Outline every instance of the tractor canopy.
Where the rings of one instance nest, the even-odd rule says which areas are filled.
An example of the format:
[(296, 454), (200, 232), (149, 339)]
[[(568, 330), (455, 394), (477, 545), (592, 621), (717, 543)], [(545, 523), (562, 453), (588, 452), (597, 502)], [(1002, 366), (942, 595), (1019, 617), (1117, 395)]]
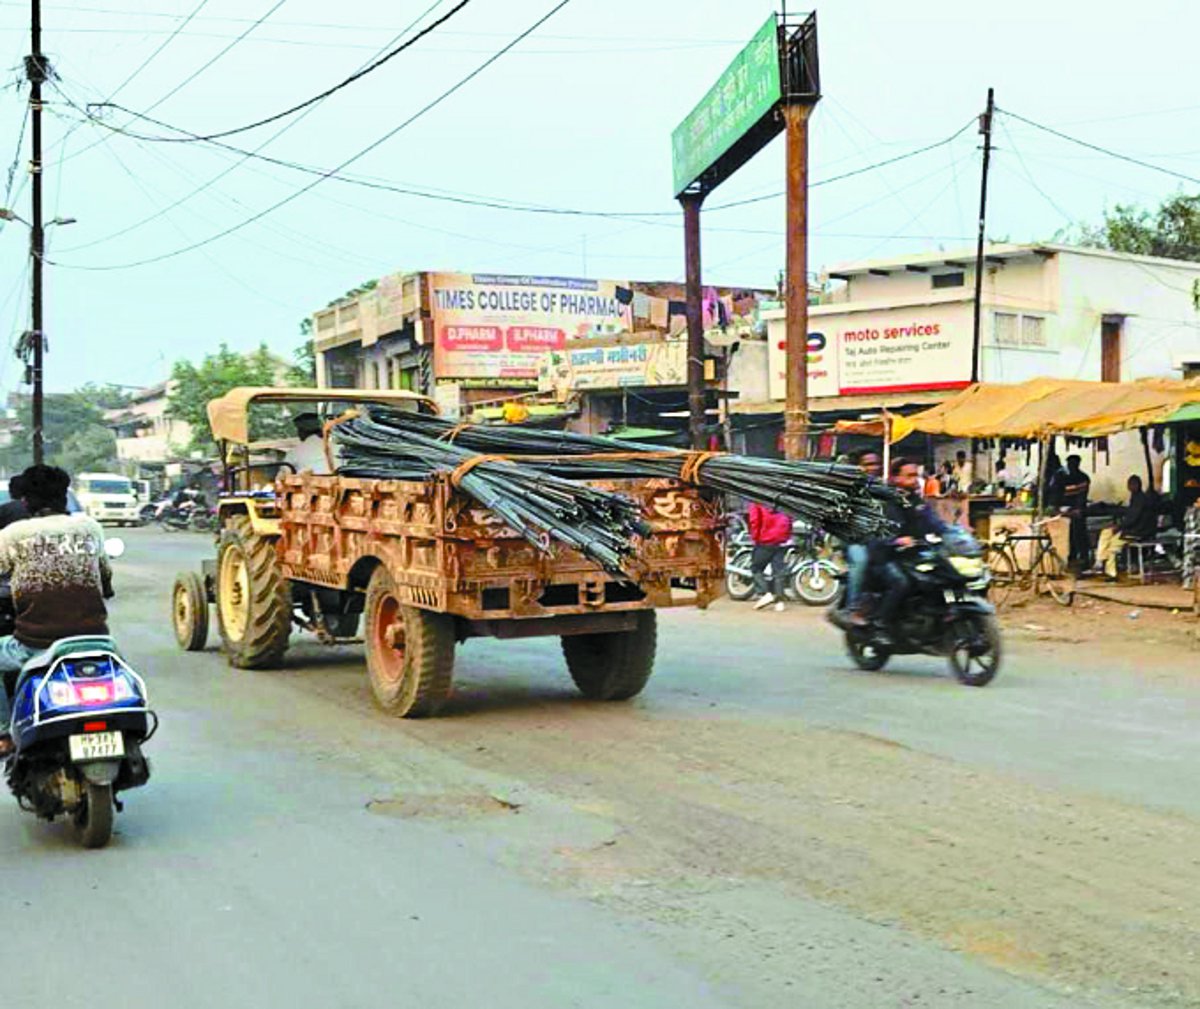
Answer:
[(433, 414), (439, 411), (434, 399), (410, 391), (333, 388), (238, 387), (207, 403), (207, 413), (214, 440), (241, 445), (249, 444), (249, 408), (253, 403), (310, 404), (332, 403), (341, 404), (373, 403), (388, 405), (408, 404), (425, 405)]

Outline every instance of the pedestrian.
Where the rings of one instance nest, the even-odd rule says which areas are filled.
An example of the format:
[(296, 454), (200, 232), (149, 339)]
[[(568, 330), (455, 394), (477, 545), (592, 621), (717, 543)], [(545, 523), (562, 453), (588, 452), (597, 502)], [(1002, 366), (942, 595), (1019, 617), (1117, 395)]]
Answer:
[[(755, 502), (749, 507), (748, 526), (753, 545), (751, 568), (757, 599), (754, 604), (755, 609), (763, 609), (773, 604), (777, 612), (783, 611), (786, 579), (786, 545), (792, 534), (792, 518), (788, 515)], [(765, 573), (769, 566), (771, 573), (771, 583), (769, 587)]]
[(957, 485), (953, 463), (949, 460), (945, 460), (942, 464), (941, 470), (938, 478), (940, 487), (940, 496), (946, 496), (957, 491)]
[(1086, 518), (1090, 479), (1088, 475), (1080, 469), (1081, 458), (1077, 453), (1067, 456), (1067, 465), (1062, 478), (1061, 510), (1070, 517), (1069, 550), (1068, 565), (1078, 570), (1086, 569), (1090, 562), (1090, 546)]
[(858, 465), (860, 469), (870, 477), (878, 479), (882, 476), (882, 460), (878, 453), (871, 451), (865, 451), (858, 456)]
[(966, 496), (970, 493), (973, 480), (973, 462), (969, 460), (966, 451), (959, 450), (956, 454), (956, 464), (953, 471), (958, 493)]
[(941, 482), (936, 467), (924, 478), (923, 485), (922, 496), (926, 498), (940, 497), (942, 494)]
[(1101, 531), (1097, 548), (1095, 565), (1098, 573), (1102, 568), (1110, 580), (1117, 580), (1117, 558), (1127, 543), (1152, 541), (1157, 534), (1157, 514), (1152, 497), (1144, 492), (1141, 477), (1132, 474), (1126, 483), (1130, 494), (1130, 501), (1116, 524)]

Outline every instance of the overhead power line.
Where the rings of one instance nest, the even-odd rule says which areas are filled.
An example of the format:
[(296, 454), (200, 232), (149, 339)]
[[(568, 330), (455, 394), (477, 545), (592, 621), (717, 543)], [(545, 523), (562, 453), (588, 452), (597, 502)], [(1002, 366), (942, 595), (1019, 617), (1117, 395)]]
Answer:
[(207, 4), (209, 0), (201, 0), (196, 6), (152, 53), (109, 94), (106, 101), (110, 102), (129, 84), (144, 71), (147, 66), (163, 51)]
[[(946, 146), (954, 141), (977, 121), (973, 118), (951, 135), (942, 140), (887, 159), (852, 170), (811, 184), (811, 188), (850, 178), (891, 165)], [(716, 210), (723, 210), (752, 204), (785, 196), (785, 191), (779, 191), (735, 201), (708, 208), (709, 212)]]
[[(320, 104), (311, 106), (295, 118), (284, 124), (250, 151), (241, 151), (228, 145), (220, 145), (240, 153), (239, 159), (189, 192), (151, 214), (108, 235), (73, 246), (64, 251), (69, 252), (91, 247), (132, 232), (151, 222), (160, 218), (204, 192), (239, 168), (280, 137), (294, 128), (318, 108)], [(444, 0), (435, 0), (422, 11), (382, 46), (377, 48), (376, 55), (382, 55), (401, 40), (404, 36), (440, 5)], [(61, 87), (55, 87), (61, 93)]]
[(312, 182), (239, 222), (196, 242), (158, 255), (124, 263), (96, 265), (59, 263), (54, 265), (72, 268), (105, 271), (136, 267), (173, 258), (215, 242), (263, 218), (312, 190), (322, 182), (340, 172), (382, 145), (454, 94), (534, 32), (571, 1), (560, 0), (549, 11), (465, 76), (399, 124), (327, 172), (315, 178)]
[[(322, 101), (373, 72), (384, 65), (450, 20), (469, 4), (472, 0), (461, 0), (446, 13), (405, 41), (338, 83), (307, 99), (275, 114), (238, 127), (202, 135), (190, 134), (180, 137), (170, 137), (129, 134), (145, 141), (171, 143), (209, 141), (220, 139), (253, 130), (288, 117)], [(113, 108), (139, 119), (143, 118), (142, 114), (106, 100), (95, 108)]]
[(1003, 115), (1071, 143), (1137, 166), (1195, 184), (1200, 185), (1200, 178), (1130, 156), (1075, 137), (1056, 129), (1037, 122), (1005, 109), (996, 108)]
[[(220, 141), (207, 140), (210, 146), (280, 167), (360, 187), (423, 199), (511, 212), (556, 216), (588, 217), (606, 219), (638, 220), (645, 218), (678, 218), (679, 210), (594, 210), (579, 208), (550, 206), (503, 198), (482, 197), (443, 192), (435, 192), (408, 185), (341, 174), (339, 169), (329, 169), (251, 151)], [(957, 139), (974, 123), (973, 119), (946, 138), (902, 154), (825, 178), (810, 184), (815, 188), (858, 176), (917, 156), (945, 146)], [(712, 213), (779, 198), (785, 195), (783, 190), (708, 207), (705, 212)], [(59, 93), (75, 111), (90, 118), (103, 128), (139, 140), (140, 136), (113, 125), (82, 108), (59, 89)], [(160, 128), (183, 131), (186, 137), (203, 140), (161, 120), (143, 117)], [(131, 228), (126, 228), (110, 237), (128, 232)]]
[[(157, 108), (193, 81), (221, 59), (259, 27), (287, 1), (279, 0), (274, 5), (256, 19), (227, 45), (168, 92), (160, 97), (145, 110), (149, 112)], [(173, 39), (182, 31), (183, 26), (198, 14), (208, 0), (203, 0), (171, 34), (167, 40), (115, 91), (105, 97), (106, 104), (131, 80)], [(69, 155), (65, 154), (66, 144), (75, 129), (71, 129), (67, 133), (58, 144), (59, 153), (58, 164), (59, 170), (65, 161), (69, 161), (95, 147), (106, 142), (109, 138), (103, 137)]]
[(157, 108), (185, 87), (208, 69), (244, 40), (276, 12), (288, 0), (278, 0), (266, 12), (253, 21), (227, 45), (164, 95), (159, 98), (150, 108)]

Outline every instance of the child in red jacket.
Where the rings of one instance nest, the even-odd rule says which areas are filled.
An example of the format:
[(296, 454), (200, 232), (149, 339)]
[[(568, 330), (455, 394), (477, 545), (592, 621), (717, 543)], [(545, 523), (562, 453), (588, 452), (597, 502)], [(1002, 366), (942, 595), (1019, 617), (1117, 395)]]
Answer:
[[(751, 565), (755, 589), (759, 596), (754, 605), (754, 609), (763, 609), (772, 604), (778, 613), (784, 610), (786, 545), (792, 534), (792, 518), (788, 515), (756, 503), (750, 506), (748, 514), (748, 526), (753, 545)], [(768, 566), (771, 570), (771, 587), (767, 582), (765, 573)]]

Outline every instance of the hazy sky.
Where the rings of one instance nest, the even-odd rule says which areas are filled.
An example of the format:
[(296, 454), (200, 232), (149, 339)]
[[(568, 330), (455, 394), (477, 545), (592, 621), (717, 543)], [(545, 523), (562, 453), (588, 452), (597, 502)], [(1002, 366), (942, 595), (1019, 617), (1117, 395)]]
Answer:
[[(143, 385), (163, 378), (178, 357), (197, 358), (223, 341), (244, 349), (264, 340), (285, 354), (298, 342), (297, 320), (361, 280), (399, 269), (450, 269), (649, 280), (679, 278), (682, 272), (681, 234), (675, 217), (638, 221), (532, 215), (458, 205), (326, 181), (271, 214), (200, 249), (146, 266), (94, 271), (171, 252), (236, 225), (313, 181), (287, 168), (250, 161), (164, 214), (160, 212), (232, 166), (238, 155), (194, 144), (145, 144), (85, 123), (51, 90), (52, 114), (46, 117), (47, 215), (77, 216), (79, 223), (51, 232), (47, 278), (48, 388), (63, 391), (87, 380)], [(1121, 9), (1075, 0), (1006, 3), (842, 1), (819, 8), (823, 99), (812, 119), (811, 178), (815, 181), (948, 137), (981, 111), (990, 84), (1001, 107), (1121, 152), (1200, 178), (1200, 101), (1195, 92), (1195, 41), (1200, 35), (1200, 4), (1151, 0)], [(347, 169), (350, 173), (432, 191), (605, 211), (673, 211), (669, 134), (772, 8), (755, 0), (572, 0), (540, 30), (428, 114)], [(86, 0), (80, 4), (45, 1), (44, 36), (67, 98), (80, 105), (109, 97), (198, 5), (195, 18), (119, 91), (117, 102), (165, 121), (195, 133), (233, 128), (289, 107), (351, 73), (434, 1)], [(445, 26), (375, 73), (336, 94), (262, 149), (277, 157), (331, 168), (395, 127), (547, 12), (556, 0), (473, 0)], [(896, 166), (812, 190), (812, 268), (845, 260), (972, 243), (978, 192), (978, 137), (973, 126), (954, 143)], [(994, 238), (1046, 239), (1073, 220), (1092, 220), (1115, 201), (1155, 202), (1185, 183), (1063, 142), (1013, 120), (998, 122), (988, 229)], [(784, 258), (782, 199), (705, 215), (705, 278), (718, 283), (771, 286)], [(0, 0), (0, 168), (7, 170), (26, 111), (19, 61), (28, 48), (26, 1)], [(10, 223), (0, 230), (0, 324), (6, 342), (27, 325), (27, 231)], [(782, 140), (778, 140), (709, 199), (717, 203), (782, 189)], [(166, 100), (162, 99), (278, 3), (263, 25)], [(20, 366), (7, 351), (0, 358), (0, 391), (16, 388)], [(255, 148), (287, 123), (277, 123), (227, 141)], [(11, 202), (28, 217), (23, 157)], [(454, 6), (445, 0), (426, 21)]]

